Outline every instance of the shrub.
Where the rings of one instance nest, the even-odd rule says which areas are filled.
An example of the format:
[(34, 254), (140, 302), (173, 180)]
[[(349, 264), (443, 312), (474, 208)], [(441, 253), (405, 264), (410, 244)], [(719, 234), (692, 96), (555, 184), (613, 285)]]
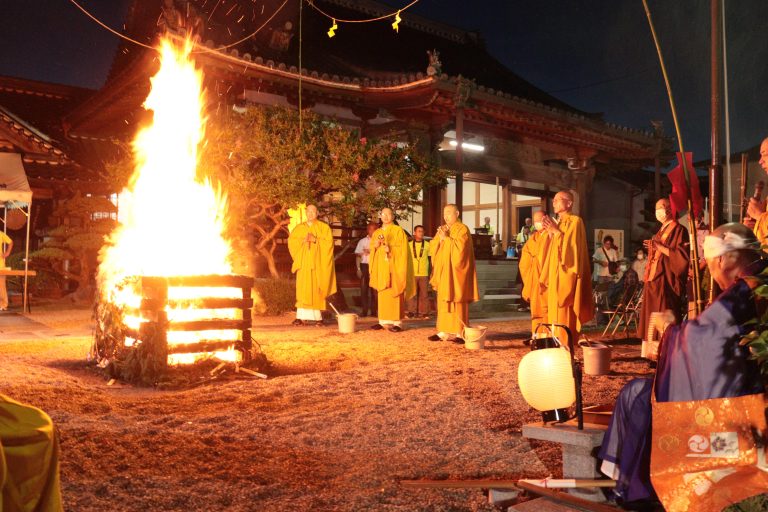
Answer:
[(295, 309), (296, 297), (295, 279), (281, 277), (279, 278), (272, 278), (256, 279), (254, 285), (254, 314), (261, 316), (277, 316)]

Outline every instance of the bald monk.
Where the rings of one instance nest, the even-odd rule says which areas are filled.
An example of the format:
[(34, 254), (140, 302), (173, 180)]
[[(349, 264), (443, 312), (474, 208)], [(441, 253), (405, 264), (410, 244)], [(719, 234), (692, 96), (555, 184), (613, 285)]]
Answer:
[[(573, 195), (568, 191), (561, 191), (556, 194), (553, 200), (553, 209), (559, 220), (555, 221), (546, 214), (542, 221), (544, 234), (549, 237), (549, 249), (546, 255), (539, 283), (547, 288), (547, 296), (546, 317), (549, 324), (560, 324), (568, 326), (577, 344), (582, 325), (594, 317), (594, 305), (591, 282), (591, 259), (587, 248), (586, 233), (582, 219), (572, 213), (573, 203)], [(556, 328), (553, 333), (565, 344), (568, 340), (561, 328)]]
[(546, 323), (547, 313), (547, 306), (546, 285), (541, 283), (543, 266), (548, 251), (551, 238), (543, 230), (544, 211), (537, 211), (533, 215), (535, 229), (522, 249), (519, 264), (519, 271), (523, 281), (522, 298), (530, 303), (532, 335), (536, 333), (536, 327), (541, 323)]
[(469, 304), (479, 300), (472, 238), (467, 227), (459, 219), (460, 213), (456, 205), (450, 204), (444, 207), (444, 219), (446, 224), (438, 229), (430, 248), (433, 266), (433, 270), (430, 282), (437, 293), (437, 327), (438, 333), (429, 337), (430, 341), (448, 340), (461, 344), (465, 343), (462, 335), (464, 326), (469, 325)]
[(643, 241), (649, 256), (645, 274), (639, 326), (641, 336), (644, 340), (648, 333), (649, 323), (651, 313), (672, 310), (675, 320), (679, 323), (682, 317), (683, 296), (685, 292), (690, 260), (690, 247), (688, 230), (675, 220), (668, 199), (661, 199), (657, 201), (655, 210), (656, 218), (662, 225), (658, 232), (649, 240)]
[[(754, 234), (762, 246), (768, 245), (768, 212), (766, 209), (766, 202), (754, 198), (750, 198), (747, 210), (748, 219), (745, 219), (745, 224), (749, 225), (754, 221)], [(768, 137), (762, 141), (760, 148), (760, 156), (759, 163), (762, 169), (768, 174)], [(764, 247), (763, 251), (768, 252), (768, 247)]]
[(411, 298), (415, 292), (415, 281), (413, 277), (413, 263), (407, 236), (403, 229), (394, 223), (394, 212), (389, 208), (384, 208), (380, 213), (382, 226), (374, 232), (371, 239), (369, 260), (370, 286), (377, 290), (379, 322), (371, 328), (375, 330), (380, 330), (386, 328), (391, 332), (402, 332), (402, 322), (405, 301)]
[(288, 243), (289, 251), (293, 260), (292, 272), (296, 274), (296, 318), (293, 322), (294, 326), (309, 325), (322, 325), (322, 311), (327, 309), (327, 297), (336, 293), (337, 288), (333, 252), (334, 242), (330, 227), (325, 223), (317, 219), (319, 211), (315, 205), (309, 205), (306, 209), (307, 220), (295, 227), (289, 236)]
[(60, 488), (59, 467), (59, 446), (51, 418), (42, 410), (22, 404), (0, 394), (0, 510), (7, 512), (37, 511), (42, 512), (58, 512), (63, 510)]

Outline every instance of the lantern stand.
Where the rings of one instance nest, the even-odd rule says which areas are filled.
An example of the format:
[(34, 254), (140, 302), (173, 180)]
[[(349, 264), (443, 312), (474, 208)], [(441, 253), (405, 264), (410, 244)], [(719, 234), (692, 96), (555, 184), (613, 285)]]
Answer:
[[(578, 430), (583, 430), (582, 368), (580, 363), (575, 357), (575, 349), (572, 331), (567, 326), (560, 324), (549, 324), (539, 323), (532, 334), (533, 338), (530, 342), (531, 350), (550, 348), (555, 348), (558, 346), (562, 346), (562, 342), (554, 335), (553, 327), (559, 327), (565, 330), (567, 337), (567, 344), (570, 355), (572, 373), (574, 380), (576, 401), (575, 401), (577, 424)], [(551, 411), (543, 411), (542, 415), (544, 423), (553, 421), (560, 422), (567, 421), (567, 410), (563, 409), (558, 409)], [(551, 336), (550, 338), (537, 338), (536, 334), (543, 325), (548, 330)]]

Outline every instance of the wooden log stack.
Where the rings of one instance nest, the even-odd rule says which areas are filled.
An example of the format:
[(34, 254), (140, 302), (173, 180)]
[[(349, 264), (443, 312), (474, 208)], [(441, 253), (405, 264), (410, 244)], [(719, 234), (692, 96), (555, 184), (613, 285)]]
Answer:
[[(126, 337), (134, 339), (134, 343), (146, 343), (155, 345), (153, 352), (161, 351), (168, 354), (197, 353), (223, 351), (232, 346), (243, 353), (243, 360), (247, 361), (250, 357), (252, 345), (251, 332), (251, 311), (253, 304), (251, 293), (254, 278), (238, 275), (200, 275), (165, 277), (143, 276), (131, 281), (141, 296), (139, 308), (124, 310), (124, 314), (139, 316), (144, 320), (138, 329), (122, 328)], [(215, 317), (188, 321), (169, 321), (167, 311), (168, 306), (172, 309), (181, 308), (208, 310), (241, 309), (241, 319), (228, 319)], [(168, 344), (168, 331), (208, 331), (210, 330), (237, 330), (241, 333), (238, 339), (202, 339), (193, 343)], [(216, 297), (202, 297), (179, 299), (169, 298), (168, 288), (241, 288), (241, 297), (222, 298)]]

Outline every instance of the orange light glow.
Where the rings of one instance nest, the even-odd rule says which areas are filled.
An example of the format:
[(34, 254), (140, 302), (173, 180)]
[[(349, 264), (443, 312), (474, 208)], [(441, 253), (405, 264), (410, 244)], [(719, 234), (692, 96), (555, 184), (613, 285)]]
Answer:
[[(133, 144), (135, 171), (120, 200), (121, 224), (110, 236), (107, 244), (100, 254), (98, 281), (102, 300), (124, 308), (124, 325), (136, 329), (146, 320), (139, 309), (142, 296), (135, 286), (125, 286), (125, 279), (134, 276), (183, 276), (233, 273), (230, 263), (231, 244), (223, 236), (226, 221), (227, 199), (220, 189), (212, 186), (209, 180), (198, 175), (198, 151), (205, 132), (204, 99), (201, 74), (190, 57), (191, 43), (186, 41), (181, 47), (164, 38), (160, 47), (160, 69), (151, 80), (151, 90), (143, 106), (154, 113), (152, 123), (138, 132)], [(170, 322), (208, 319), (239, 319), (242, 315), (239, 309), (214, 310), (192, 309), (195, 299), (218, 297), (240, 298), (242, 291), (237, 288), (192, 288), (170, 287), (167, 299), (183, 302), (184, 308), (166, 310)], [(238, 340), (240, 330), (218, 331), (168, 331), (168, 347), (207, 340)], [(217, 354), (169, 354), (168, 364), (187, 364), (211, 355), (226, 360), (236, 360), (240, 353), (233, 348)]]

